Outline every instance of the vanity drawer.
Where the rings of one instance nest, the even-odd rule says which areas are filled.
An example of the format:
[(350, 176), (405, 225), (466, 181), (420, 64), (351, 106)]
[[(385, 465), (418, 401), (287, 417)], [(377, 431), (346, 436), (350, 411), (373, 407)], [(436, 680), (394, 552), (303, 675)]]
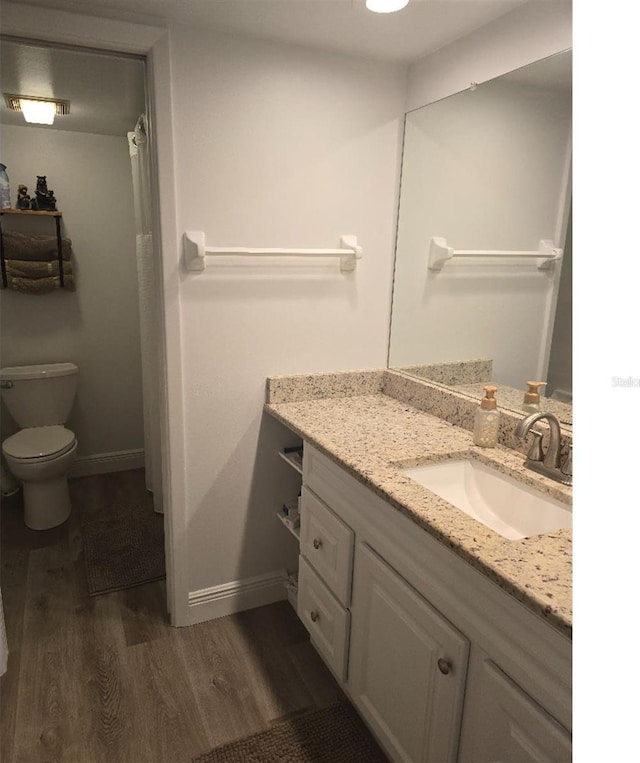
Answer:
[(310, 563), (339, 601), (346, 607), (350, 604), (354, 535), (353, 531), (307, 488), (303, 487), (302, 493), (300, 539), (300, 552)]
[(300, 556), (299, 563), (298, 605), (297, 613), (310, 634), (312, 643), (339, 680), (346, 681), (346, 674), (350, 621), (350, 612), (341, 605), (325, 585), (303, 556)]

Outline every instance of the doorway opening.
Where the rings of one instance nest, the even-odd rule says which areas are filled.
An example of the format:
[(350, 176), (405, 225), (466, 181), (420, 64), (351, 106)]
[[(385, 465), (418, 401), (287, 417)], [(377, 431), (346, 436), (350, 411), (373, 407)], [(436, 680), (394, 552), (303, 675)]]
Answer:
[[(67, 425), (78, 441), (77, 457), (69, 473), (72, 481), (131, 472), (130, 486), (137, 485), (125, 502), (116, 489), (84, 508), (85, 519), (93, 512), (99, 530), (113, 529), (116, 537), (132, 522), (125, 544), (102, 547), (97, 555), (103, 568), (111, 556), (114, 570), (123, 567), (122, 554), (129, 550), (140, 559), (145, 538), (156, 551), (155, 576), (160, 562), (164, 574), (162, 462), (158, 414), (160, 393), (159, 316), (149, 148), (150, 125), (144, 56), (2, 37), (2, 92), (26, 96), (63, 98), (69, 102), (68, 114), (56, 117), (53, 125), (26, 124), (21, 113), (2, 107), (2, 160), (10, 177), (11, 206), (17, 207), (18, 186), (27, 186), (22, 196), (34, 196), (38, 177), (45, 177), (61, 216), (63, 240), (70, 250), (65, 285), (57, 284), (47, 293), (28, 293), (10, 287), (3, 290), (0, 360), (3, 367), (70, 361), (78, 366), (78, 385), (74, 407)], [(3, 218), (3, 231), (25, 238), (48, 236), (47, 219), (39, 216), (15, 214)], [(4, 410), (1, 423), (3, 440), (18, 428)], [(95, 523), (88, 535), (96, 536)]]

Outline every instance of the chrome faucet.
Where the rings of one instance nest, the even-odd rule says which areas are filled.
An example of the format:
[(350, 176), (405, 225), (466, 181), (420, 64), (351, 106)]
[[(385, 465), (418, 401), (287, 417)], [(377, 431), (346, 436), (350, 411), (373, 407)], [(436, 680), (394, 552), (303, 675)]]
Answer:
[[(531, 446), (524, 462), (524, 466), (540, 473), (563, 484), (572, 485), (572, 454), (570, 445), (568, 454), (561, 463), (561, 448), (562, 444), (559, 421), (556, 416), (550, 413), (539, 412), (531, 414), (519, 422), (515, 430), (516, 436), (524, 440), (531, 430), (534, 437), (534, 441)], [(549, 444), (545, 453), (541, 445), (542, 433), (531, 429), (532, 425), (542, 419), (547, 419), (550, 430)]]

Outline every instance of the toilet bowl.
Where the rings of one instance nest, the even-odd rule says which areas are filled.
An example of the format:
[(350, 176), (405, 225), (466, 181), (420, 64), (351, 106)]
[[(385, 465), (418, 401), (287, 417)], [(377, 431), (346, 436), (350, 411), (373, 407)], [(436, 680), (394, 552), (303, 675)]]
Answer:
[(9, 468), (13, 475), (23, 481), (24, 513), (25, 524), (32, 529), (39, 530), (49, 529), (63, 523), (70, 516), (71, 506), (67, 480), (67, 474), (76, 457), (77, 445), (74, 433), (62, 426), (55, 426), (25, 428), (3, 442), (2, 450)]
[(77, 445), (75, 434), (64, 426), (70, 413), (75, 396), (78, 368), (72, 362), (4, 368), (0, 369), (2, 398), (15, 421), (22, 429), (2, 442), (2, 452), (11, 473), (23, 483), (24, 520), (26, 525), (35, 530), (45, 530), (63, 523), (70, 516), (71, 506), (67, 480), (67, 475), (76, 455)]

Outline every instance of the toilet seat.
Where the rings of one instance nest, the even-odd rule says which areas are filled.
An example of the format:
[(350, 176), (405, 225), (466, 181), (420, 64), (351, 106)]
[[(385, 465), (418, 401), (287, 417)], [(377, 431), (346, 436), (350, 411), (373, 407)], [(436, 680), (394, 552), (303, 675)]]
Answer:
[(32, 463), (48, 461), (63, 455), (72, 449), (76, 442), (74, 433), (61, 425), (38, 427), (28, 427), (9, 437), (2, 443), (2, 450), (5, 455), (17, 460)]

